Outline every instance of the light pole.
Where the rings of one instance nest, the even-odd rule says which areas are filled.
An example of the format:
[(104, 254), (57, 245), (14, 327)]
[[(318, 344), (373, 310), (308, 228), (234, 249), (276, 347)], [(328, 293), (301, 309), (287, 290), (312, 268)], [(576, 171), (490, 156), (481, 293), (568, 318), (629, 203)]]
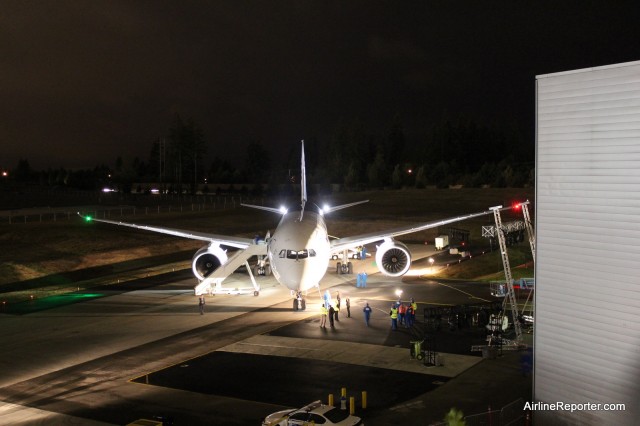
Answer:
[(398, 298), (398, 302), (402, 301), (401, 300), (401, 296), (403, 292), (403, 290), (399, 289), (398, 288), (395, 292), (395, 293)]

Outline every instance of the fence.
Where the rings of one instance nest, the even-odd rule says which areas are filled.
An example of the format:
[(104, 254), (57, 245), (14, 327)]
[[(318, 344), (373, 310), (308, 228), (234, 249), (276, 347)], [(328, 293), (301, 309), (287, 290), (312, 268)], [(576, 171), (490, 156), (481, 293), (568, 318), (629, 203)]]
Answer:
[(203, 196), (199, 197), (188, 197), (177, 202), (170, 200), (160, 200), (164, 202), (152, 205), (151, 203), (141, 203), (137, 205), (119, 205), (115, 206), (99, 205), (88, 205), (75, 207), (57, 208), (40, 208), (0, 211), (0, 223), (17, 224), (70, 220), (77, 217), (77, 212), (99, 218), (108, 218), (129, 215), (144, 215), (166, 213), (224, 210), (238, 208), (241, 203), (256, 204), (264, 205), (264, 198), (256, 198), (237, 196)]

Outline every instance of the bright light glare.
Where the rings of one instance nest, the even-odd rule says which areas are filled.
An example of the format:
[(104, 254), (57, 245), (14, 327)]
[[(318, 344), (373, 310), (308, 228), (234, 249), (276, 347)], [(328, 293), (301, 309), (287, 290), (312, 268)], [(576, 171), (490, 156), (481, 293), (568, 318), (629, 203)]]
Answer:
[(288, 209), (286, 207), (282, 206), (281, 205), (280, 209), (279, 209), (282, 214), (286, 214), (288, 211)]
[(434, 275), (434, 272), (432, 267), (428, 267), (430, 268), (419, 268), (411, 269), (403, 276), (410, 277), (418, 277), (423, 276)]
[(396, 296), (400, 297), (402, 295), (403, 291), (401, 289), (397, 289), (395, 292)]
[(160, 192), (159, 189), (154, 188), (149, 191), (153, 194), (158, 194)]
[(324, 204), (322, 209), (324, 209), (322, 210), (326, 213), (328, 213), (330, 209), (330, 206), (327, 204)]
[(429, 262), (432, 266), (434, 262), (434, 259), (433, 258), (429, 258)]

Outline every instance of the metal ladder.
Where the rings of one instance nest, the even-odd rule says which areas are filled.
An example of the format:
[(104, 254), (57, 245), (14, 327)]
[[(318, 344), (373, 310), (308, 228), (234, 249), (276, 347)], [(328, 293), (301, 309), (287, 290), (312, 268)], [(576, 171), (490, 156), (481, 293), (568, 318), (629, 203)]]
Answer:
[(525, 227), (527, 231), (528, 236), (532, 254), (534, 263), (535, 261), (535, 237), (528, 208), (528, 206), (530, 203), (528, 199), (527, 201), (520, 204), (522, 209), (525, 222)]
[(513, 282), (506, 244), (500, 213), (502, 206), (490, 207), (494, 214), (495, 224), (500, 247), (507, 289), (507, 296), (504, 301), (503, 306), (503, 311), (507, 301), (511, 306), (511, 314), (516, 336), (515, 342), (517, 344), (521, 342), (522, 338), (521, 324), (518, 318), (518, 308), (515, 296), (515, 292), (513, 286)]

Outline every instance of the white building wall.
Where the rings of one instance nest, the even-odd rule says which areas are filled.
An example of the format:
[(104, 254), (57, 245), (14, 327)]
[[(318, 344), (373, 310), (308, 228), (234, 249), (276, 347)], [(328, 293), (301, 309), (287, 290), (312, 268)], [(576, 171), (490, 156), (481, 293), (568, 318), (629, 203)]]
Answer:
[(534, 395), (535, 402), (554, 403), (624, 403), (627, 411), (535, 411), (535, 424), (638, 425), (640, 418), (640, 61), (609, 66), (537, 76), (536, 209), (536, 285)]

